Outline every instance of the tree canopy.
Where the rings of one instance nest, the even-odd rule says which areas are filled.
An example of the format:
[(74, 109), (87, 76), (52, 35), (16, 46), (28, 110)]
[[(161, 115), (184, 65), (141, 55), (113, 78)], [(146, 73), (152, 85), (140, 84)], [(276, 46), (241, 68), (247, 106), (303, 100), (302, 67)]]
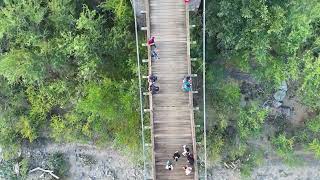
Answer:
[(0, 53), (1, 112), (0, 129), (0, 144), (8, 153), (18, 149), (22, 140), (33, 141), (49, 132), (49, 136), (58, 141), (92, 141), (98, 144), (105, 144), (110, 141), (118, 145), (127, 145), (131, 148), (137, 150), (139, 142), (139, 123), (136, 99), (137, 95), (137, 85), (135, 79), (135, 53), (132, 12), (130, 2), (124, 0), (120, 1), (112, 0), (101, 3), (96, 7), (83, 3), (71, 0), (40, 1), (32, 0), (13, 1), (9, 0), (1, 2), (0, 21), (0, 38), (1, 42)]
[[(320, 2), (316, 0), (261, 0), (247, 1), (237, 0), (233, 1), (223, 0), (215, 0), (207, 2), (206, 13), (207, 18), (206, 39), (208, 68), (207, 73), (207, 94), (209, 127), (209, 149), (212, 159), (228, 161), (238, 159), (242, 160), (248, 158), (248, 154), (254, 154), (257, 147), (256, 141), (267, 138), (277, 154), (289, 163), (293, 160), (295, 145), (299, 143), (318, 155), (319, 151), (319, 133), (317, 132), (319, 111), (319, 70), (320, 6)], [(281, 113), (267, 110), (268, 105), (273, 99), (273, 94), (283, 82), (287, 82), (289, 88), (288, 99), (292, 99), (306, 109), (308, 116), (317, 118), (309, 119), (305, 118), (307, 126), (303, 125), (297, 127), (290, 124), (286, 116), (276, 116)], [(261, 148), (267, 144), (260, 144)]]

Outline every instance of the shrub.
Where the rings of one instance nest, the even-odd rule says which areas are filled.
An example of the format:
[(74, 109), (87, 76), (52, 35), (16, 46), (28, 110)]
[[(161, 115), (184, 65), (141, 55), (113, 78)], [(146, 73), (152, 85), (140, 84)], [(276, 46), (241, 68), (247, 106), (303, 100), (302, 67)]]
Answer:
[(48, 169), (53, 170), (55, 174), (62, 177), (67, 175), (67, 174), (69, 170), (69, 165), (65, 158), (64, 154), (60, 153), (57, 153), (50, 155), (47, 162), (47, 165), (46, 165)]

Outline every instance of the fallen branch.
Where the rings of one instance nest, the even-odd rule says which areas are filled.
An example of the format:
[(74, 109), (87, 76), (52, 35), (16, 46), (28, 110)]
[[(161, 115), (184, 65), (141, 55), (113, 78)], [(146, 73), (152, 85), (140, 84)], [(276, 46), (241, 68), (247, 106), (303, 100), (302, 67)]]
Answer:
[(35, 171), (39, 170), (43, 172), (48, 173), (53, 177), (56, 179), (59, 179), (59, 177), (53, 173), (54, 172), (50, 170), (46, 170), (42, 168), (38, 167), (36, 168), (35, 168), (29, 171), (29, 173), (35, 172)]

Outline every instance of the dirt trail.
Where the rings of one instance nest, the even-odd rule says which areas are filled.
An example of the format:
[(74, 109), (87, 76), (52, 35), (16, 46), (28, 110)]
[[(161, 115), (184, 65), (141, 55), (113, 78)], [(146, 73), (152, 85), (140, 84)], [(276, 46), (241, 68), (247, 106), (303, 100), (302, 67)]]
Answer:
[[(303, 152), (300, 153), (298, 153), (302, 159), (297, 161), (297, 165), (294, 167), (290, 167), (282, 162), (278, 157), (272, 157), (266, 160), (264, 164), (260, 166), (255, 168), (251, 176), (246, 179), (252, 180), (320, 180), (320, 161), (314, 158), (311, 154), (307, 154)], [(209, 175), (208, 180), (237, 180), (244, 179), (246, 178), (241, 178), (240, 172), (236, 170), (232, 170), (221, 167), (216, 167), (208, 171)]]
[[(59, 152), (65, 154), (70, 164), (70, 167), (68, 180), (112, 180), (116, 179), (123, 180), (142, 180), (142, 167), (137, 167), (126, 158), (112, 148), (100, 149), (94, 146), (77, 144), (52, 144), (48, 143), (47, 145), (38, 145), (33, 148), (29, 147), (31, 149), (30, 153), (35, 154), (40, 154), (45, 155)], [(298, 153), (303, 160), (296, 163), (304, 163), (295, 167), (290, 167), (281, 162), (279, 158), (273, 156), (268, 158), (262, 166), (256, 168), (248, 179), (257, 180), (320, 180), (320, 161), (316, 160), (311, 154)], [(208, 170), (208, 180), (238, 180), (242, 179), (239, 172), (221, 167), (215, 167), (215, 168)], [(39, 180), (39, 174), (28, 178), (31, 180)]]
[(69, 174), (67, 179), (72, 180), (111, 180), (115, 179), (124, 180), (135, 180), (142, 179), (142, 172), (141, 167), (136, 166), (126, 158), (119, 153), (115, 150), (110, 148), (106, 149), (98, 149), (97, 147), (89, 145), (73, 144), (49, 144), (40, 146), (31, 149), (30, 153), (35, 154), (40, 154), (44, 155), (58, 153), (56, 152), (62, 153), (66, 156), (69, 162), (70, 166)]

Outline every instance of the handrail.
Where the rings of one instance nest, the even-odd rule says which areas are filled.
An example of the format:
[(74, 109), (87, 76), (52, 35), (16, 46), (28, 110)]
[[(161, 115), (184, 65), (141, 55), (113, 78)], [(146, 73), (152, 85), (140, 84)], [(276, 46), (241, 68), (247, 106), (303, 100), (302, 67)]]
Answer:
[[(153, 178), (154, 180), (156, 179), (155, 166), (155, 158), (154, 151), (155, 153), (154, 135), (153, 130), (154, 130), (153, 111), (153, 98), (151, 93), (149, 96), (150, 118), (151, 128), (151, 135), (152, 153), (152, 172)], [(151, 30), (150, 25), (151, 27), (150, 18), (150, 9), (149, 0), (145, 0), (146, 19), (147, 35), (147, 41), (151, 36)], [(151, 52), (151, 48), (148, 44), (147, 48), (148, 50), (147, 55), (148, 53), (148, 72), (150, 76), (152, 73), (152, 63)], [(149, 88), (151, 84), (151, 82), (150, 81), (149, 84)]]
[(143, 106), (143, 102), (142, 97), (143, 99), (142, 88), (141, 72), (140, 65), (140, 60), (139, 47), (138, 28), (136, 14), (136, 4), (132, 1), (131, 0), (132, 7), (133, 5), (133, 9), (135, 24), (135, 31), (136, 49), (137, 62), (137, 66), (138, 72), (137, 70), (138, 75), (139, 87), (140, 105), (140, 111), (141, 129), (142, 148), (143, 158), (143, 168), (144, 166), (143, 172), (144, 180), (146, 180), (146, 162), (145, 145), (144, 126), (144, 117)]
[(207, 143), (206, 138), (207, 134), (206, 123), (206, 85), (205, 87), (206, 79), (206, 63), (205, 65), (206, 57), (206, 35), (206, 0), (203, 0), (203, 115), (204, 137), (204, 150), (205, 155), (204, 159), (205, 173), (204, 171), (205, 176), (205, 180), (207, 180)]
[[(189, 99), (190, 113), (191, 127), (193, 146), (193, 153), (195, 162), (194, 165), (194, 179), (197, 180), (198, 180), (198, 176), (197, 157), (197, 150), (195, 132), (194, 114), (193, 109), (193, 93), (191, 92), (189, 92)], [(186, 17), (186, 22), (187, 40), (187, 57), (188, 71), (188, 75), (191, 75), (192, 73), (191, 68), (190, 49), (190, 34), (189, 15), (189, 5), (186, 1), (185, 5)]]

